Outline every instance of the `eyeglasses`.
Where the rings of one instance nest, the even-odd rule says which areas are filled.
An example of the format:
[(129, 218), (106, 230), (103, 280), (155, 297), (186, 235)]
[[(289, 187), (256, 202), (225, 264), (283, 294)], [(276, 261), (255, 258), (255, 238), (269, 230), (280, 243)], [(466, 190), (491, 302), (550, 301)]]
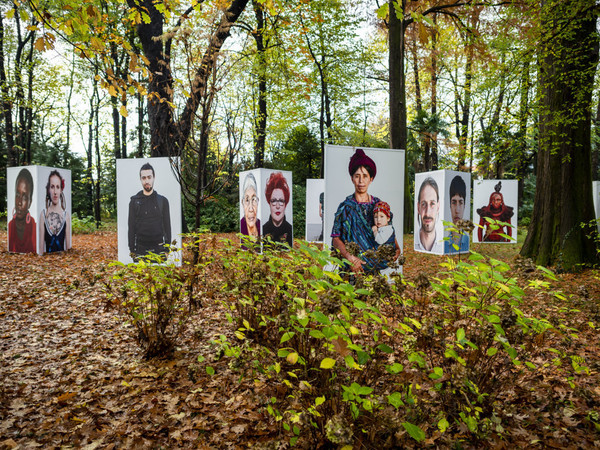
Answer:
[(274, 206), (278, 204), (282, 206), (286, 205), (285, 204), (285, 199), (281, 199), (271, 198), (270, 203), (270, 204)]
[(259, 201), (258, 197), (254, 196), (250, 197), (252, 198), (244, 197), (243, 200), (243, 204), (247, 207), (251, 205), (255, 207), (258, 205)]

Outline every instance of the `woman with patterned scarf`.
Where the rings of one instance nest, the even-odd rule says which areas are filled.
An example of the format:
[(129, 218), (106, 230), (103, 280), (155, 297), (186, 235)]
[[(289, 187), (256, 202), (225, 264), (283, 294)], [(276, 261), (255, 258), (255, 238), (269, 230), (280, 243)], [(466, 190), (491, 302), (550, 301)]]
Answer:
[[(377, 261), (364, 255), (367, 251), (376, 249), (379, 245), (376, 241), (373, 231), (374, 221), (374, 207), (381, 200), (367, 192), (376, 175), (377, 171), (375, 162), (365, 154), (362, 149), (357, 149), (350, 160), (348, 169), (354, 188), (354, 193), (348, 196), (339, 206), (335, 214), (334, 223), (331, 235), (333, 247), (339, 251), (342, 257), (349, 261), (353, 272), (373, 272), (382, 270), (387, 267), (387, 263), (383, 261)], [(360, 250), (360, 255), (351, 255), (346, 246), (351, 242), (356, 244)], [(400, 252), (399, 245), (395, 241), (396, 257)]]

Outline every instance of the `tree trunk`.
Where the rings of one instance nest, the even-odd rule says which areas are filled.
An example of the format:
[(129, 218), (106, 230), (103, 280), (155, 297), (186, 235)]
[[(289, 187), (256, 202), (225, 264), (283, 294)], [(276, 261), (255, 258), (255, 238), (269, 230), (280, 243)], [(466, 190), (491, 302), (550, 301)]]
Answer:
[(254, 0), (253, 6), (257, 23), (256, 31), (252, 33), (256, 44), (257, 52), (256, 59), (257, 63), (258, 89), (258, 95), (257, 104), (258, 108), (257, 115), (255, 119), (255, 132), (254, 163), (255, 167), (263, 167), (266, 141), (267, 109), (267, 63), (265, 31), (265, 20), (263, 7), (258, 1)]
[[(415, 81), (415, 96), (417, 113), (423, 110), (418, 61), (417, 48), (417, 33), (415, 32), (412, 39), (413, 43), (411, 50), (413, 61), (413, 69)], [(430, 145), (430, 130), (424, 127), (419, 131), (420, 135), (417, 138), (422, 144), (423, 165), (426, 171), (431, 170)]]
[(389, 91), (390, 113), (390, 142), (391, 148), (402, 149), (406, 149), (407, 135), (406, 101), (405, 98), (405, 84), (404, 61), (405, 54), (404, 39), (405, 28), (402, 16), (398, 17), (401, 12), (405, 10), (405, 0), (390, 0), (389, 11), (390, 11), (389, 28)]
[(141, 159), (144, 155), (145, 142), (144, 135), (144, 125), (145, 112), (144, 103), (145, 97), (141, 95), (141, 93), (137, 92), (137, 96), (138, 104), (137, 108), (138, 118), (138, 127), (137, 132), (138, 138), (137, 157)]
[(596, 144), (592, 151), (592, 180), (600, 180), (600, 99), (598, 100), (594, 123), (594, 129), (596, 137)]
[[(405, 48), (404, 44), (405, 22), (402, 13), (405, 9), (405, 0), (389, 0), (389, 22), (388, 26), (389, 56), (389, 93), (390, 123), (390, 148), (406, 150), (407, 138), (407, 127), (404, 65)], [(405, 180), (404, 195), (404, 229), (407, 233), (413, 229), (413, 211), (408, 168), (408, 164), (405, 164), (404, 171)]]
[(593, 82), (598, 56), (598, 43), (596, 34), (596, 17), (591, 12), (595, 4), (594, 0), (571, 0), (551, 4), (542, 2), (541, 13), (541, 32), (539, 82), (540, 99), (539, 134), (539, 146), (536, 189), (533, 216), (521, 254), (534, 259), (540, 265), (554, 265), (563, 270), (574, 270), (581, 264), (598, 262), (598, 244), (593, 242), (589, 236), (589, 224), (594, 218), (591, 177), (591, 107)]
[[(86, 150), (87, 161), (86, 174), (87, 207), (87, 212), (89, 216), (95, 216), (94, 211), (94, 203), (93, 166), (94, 121), (97, 110), (95, 103), (97, 88), (97, 82), (94, 76), (93, 83), (93, 94), (90, 98), (89, 108), (88, 131), (88, 144)], [(96, 221), (96, 227), (98, 228), (100, 224)], [(96, 70), (95, 76), (97, 73), (97, 65)]]
[(112, 112), (113, 128), (113, 152), (116, 160), (121, 158), (120, 126), (118, 100), (115, 96), (111, 96), (110, 100)]
[[(437, 60), (437, 15), (433, 16), (432, 40), (431, 63), (431, 118), (437, 118), (437, 81), (438, 77)], [(431, 136), (431, 170), (438, 170), (438, 155), (437, 136), (437, 132), (433, 132)]]
[(457, 171), (465, 170), (466, 166), (468, 135), (470, 119), (471, 87), (472, 89), (472, 70), (473, 50), (471, 44), (466, 44), (467, 58), (465, 68), (465, 78), (464, 93), (462, 105), (462, 113), (460, 121), (460, 132), (458, 136), (459, 146), (459, 154), (457, 164)]
[(27, 101), (25, 106), (24, 104), (24, 145), (25, 161), (27, 165), (30, 165), (32, 161), (32, 148), (33, 126), (33, 95), (34, 73), (33, 57), (34, 43), (32, 38), (30, 42), (30, 48), (26, 59), (27, 65)]
[(519, 206), (521, 206), (523, 201), (524, 187), (524, 182), (527, 170), (527, 166), (531, 162), (531, 158), (528, 154), (527, 137), (527, 129), (529, 106), (530, 72), (530, 60), (525, 60), (523, 64), (520, 83), (520, 90), (519, 113), (518, 119), (519, 127), (518, 135), (517, 164), (516, 174), (518, 181), (518, 192)]
[(14, 143), (12, 112), (13, 114), (12, 103), (10, 100), (10, 93), (5, 66), (4, 43), (4, 36), (3, 15), (0, 13), (0, 81), (3, 100), (2, 101), (2, 116), (4, 120), (5, 128), (5, 136), (7, 148), (7, 165), (11, 167), (18, 165), (18, 154), (15, 148)]
[[(121, 139), (120, 137), (121, 145), (121, 158), (127, 158), (127, 118), (121, 115)], [(127, 98), (124, 98), (121, 103), (123, 107), (127, 107)]]

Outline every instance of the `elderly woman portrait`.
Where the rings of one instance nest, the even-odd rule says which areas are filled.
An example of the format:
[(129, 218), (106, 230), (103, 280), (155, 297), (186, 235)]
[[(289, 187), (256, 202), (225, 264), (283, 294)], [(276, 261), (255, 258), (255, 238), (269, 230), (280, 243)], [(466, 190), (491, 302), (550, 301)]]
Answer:
[(263, 226), (263, 235), (264, 239), (269, 239), (273, 242), (284, 243), (291, 247), (293, 244), (293, 238), (292, 225), (287, 221), (285, 216), (286, 208), (290, 200), (290, 190), (287, 182), (282, 172), (273, 172), (266, 183), (265, 196), (270, 209), (270, 215), (269, 219)]
[(42, 211), (40, 218), (40, 234), (43, 246), (42, 247), (44, 252), (50, 252), (63, 251), (71, 248), (71, 241), (70, 220), (68, 212), (64, 193), (65, 185), (65, 180), (58, 170), (52, 170), (49, 175), (46, 190), (45, 207)]
[(34, 184), (32, 176), (28, 169), (22, 168), (17, 176), (15, 186), (15, 199), (14, 210), (12, 218), (8, 224), (8, 243), (10, 252), (27, 253), (34, 253), (37, 251), (36, 244), (36, 223), (34, 219), (30, 214), (29, 209), (32, 203)]
[[(374, 224), (374, 208), (381, 200), (369, 193), (369, 188), (377, 173), (376, 163), (361, 149), (357, 149), (350, 159), (348, 170), (351, 182), (354, 187), (354, 192), (348, 196), (339, 205), (335, 214), (333, 227), (331, 232), (332, 244), (340, 253), (342, 257), (349, 261), (353, 272), (372, 272), (387, 269), (387, 263), (383, 261), (376, 261), (364, 256), (364, 252), (377, 249), (379, 245), (376, 241), (373, 231)], [(360, 250), (360, 255), (353, 255), (347, 249), (347, 245), (352, 242), (356, 244)], [(396, 259), (401, 252), (398, 243), (395, 239)]]
[(243, 216), (241, 220), (240, 229), (241, 234), (256, 238), (260, 237), (260, 221), (258, 218), (258, 203), (259, 205), (258, 190), (256, 180), (252, 173), (249, 173), (244, 177), (241, 201), (243, 212)]

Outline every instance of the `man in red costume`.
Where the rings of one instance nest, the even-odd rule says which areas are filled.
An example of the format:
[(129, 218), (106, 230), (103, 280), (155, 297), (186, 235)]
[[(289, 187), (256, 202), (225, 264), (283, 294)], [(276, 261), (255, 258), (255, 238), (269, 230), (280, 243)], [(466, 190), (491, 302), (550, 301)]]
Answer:
[[(496, 221), (504, 222), (510, 224), (511, 217), (514, 215), (513, 207), (505, 205), (502, 193), (500, 192), (502, 185), (501, 181), (494, 186), (494, 192), (490, 195), (489, 204), (476, 210), (480, 217), (480, 221), (479, 225), (481, 226), (478, 230), (478, 237), (480, 242), (509, 242), (511, 241), (502, 235), (512, 236), (512, 227), (509, 225), (505, 226), (499, 225), (491, 225), (485, 218), (487, 217)], [(483, 235), (484, 228), (485, 226), (485, 235)]]

